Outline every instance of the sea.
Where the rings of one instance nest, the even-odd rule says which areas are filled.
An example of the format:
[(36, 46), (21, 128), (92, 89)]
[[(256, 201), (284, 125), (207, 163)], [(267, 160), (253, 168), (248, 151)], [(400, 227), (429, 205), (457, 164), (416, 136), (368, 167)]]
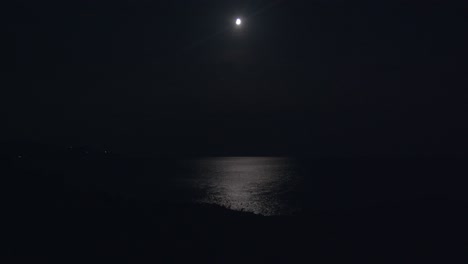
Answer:
[(111, 159), (104, 161), (100, 159), (86, 159), (65, 165), (66, 183), (85, 189), (90, 188), (102, 190), (126, 197), (149, 200), (157, 203), (180, 204), (193, 203), (212, 204), (238, 211), (270, 216), (294, 214), (306, 210), (344, 210), (377, 206), (388, 203), (395, 203), (423, 199), (437, 199), (449, 196), (454, 199), (462, 199), (466, 192), (461, 186), (450, 181), (449, 175), (456, 175), (457, 169), (447, 161), (420, 159), (356, 159), (273, 157), (201, 157), (197, 158), (165, 159)]

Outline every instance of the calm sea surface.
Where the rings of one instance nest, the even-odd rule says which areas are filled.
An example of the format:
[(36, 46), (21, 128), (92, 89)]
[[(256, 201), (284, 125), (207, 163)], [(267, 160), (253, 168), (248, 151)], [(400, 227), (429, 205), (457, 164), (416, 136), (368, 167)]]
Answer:
[(175, 203), (204, 203), (215, 204), (235, 210), (251, 212), (264, 215), (283, 215), (306, 209), (338, 209), (367, 206), (388, 201), (392, 202), (418, 198), (443, 192), (450, 194), (464, 193), (460, 190), (444, 190), (444, 182), (440, 181), (442, 173), (450, 175), (449, 166), (440, 166), (442, 172), (430, 168), (427, 163), (418, 163), (414, 161), (405, 162), (390, 160), (379, 162), (375, 160), (301, 160), (283, 157), (214, 157), (206, 158), (171, 160), (164, 161), (158, 160), (110, 161), (106, 164), (99, 161), (89, 163), (85, 166), (81, 164), (72, 170), (73, 181), (89, 185), (96, 185), (111, 191), (131, 195), (143, 196), (156, 202)]
[(297, 165), (293, 159), (285, 158), (249, 157), (226, 157), (222, 158), (209, 158), (185, 161), (185, 165), (188, 170), (184, 177), (178, 178), (178, 183), (182, 186), (192, 189), (197, 194), (194, 198), (195, 202), (200, 202), (216, 204), (236, 210), (242, 210), (267, 215), (291, 213), (299, 209), (297, 192), (303, 176), (298, 171)]

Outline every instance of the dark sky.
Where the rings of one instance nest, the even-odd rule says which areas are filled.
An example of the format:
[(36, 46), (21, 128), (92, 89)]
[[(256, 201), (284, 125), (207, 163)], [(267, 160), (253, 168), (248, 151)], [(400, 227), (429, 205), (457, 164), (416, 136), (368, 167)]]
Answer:
[[(27, 140), (55, 144), (77, 144), (99, 147), (105, 146), (126, 153), (161, 153), (207, 155), (219, 154), (254, 155), (294, 154), (335, 155), (435, 155), (450, 156), (464, 154), (468, 148), (466, 114), (466, 67), (467, 27), (465, 1), (340, 1), (336, 0), (298, 1), (250, 1), (188, 0), (184, 1), (114, 0), (26, 1), (3, 3), (1, 14), (4, 30), (1, 109), (3, 119), (2, 140)], [(237, 16), (243, 18), (242, 28), (236, 28), (234, 23)]]

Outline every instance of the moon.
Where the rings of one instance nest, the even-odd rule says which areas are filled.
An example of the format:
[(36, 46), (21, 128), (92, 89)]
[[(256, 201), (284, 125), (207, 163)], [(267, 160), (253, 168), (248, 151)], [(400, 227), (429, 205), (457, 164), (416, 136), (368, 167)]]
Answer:
[(237, 26), (240, 26), (242, 24), (242, 20), (239, 18), (237, 18), (235, 23), (236, 23)]

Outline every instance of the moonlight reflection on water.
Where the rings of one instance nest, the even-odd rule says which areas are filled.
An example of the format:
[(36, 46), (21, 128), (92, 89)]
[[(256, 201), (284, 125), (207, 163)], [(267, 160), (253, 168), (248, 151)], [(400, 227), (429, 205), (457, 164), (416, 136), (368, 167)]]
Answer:
[(199, 202), (217, 204), (231, 209), (252, 212), (257, 214), (272, 215), (289, 213), (295, 210), (287, 200), (286, 194), (297, 185), (298, 178), (294, 169), (294, 160), (287, 158), (253, 157), (224, 157), (222, 158), (210, 158), (193, 161), (196, 165), (196, 170), (194, 180), (194, 184), (203, 195), (196, 201)]

